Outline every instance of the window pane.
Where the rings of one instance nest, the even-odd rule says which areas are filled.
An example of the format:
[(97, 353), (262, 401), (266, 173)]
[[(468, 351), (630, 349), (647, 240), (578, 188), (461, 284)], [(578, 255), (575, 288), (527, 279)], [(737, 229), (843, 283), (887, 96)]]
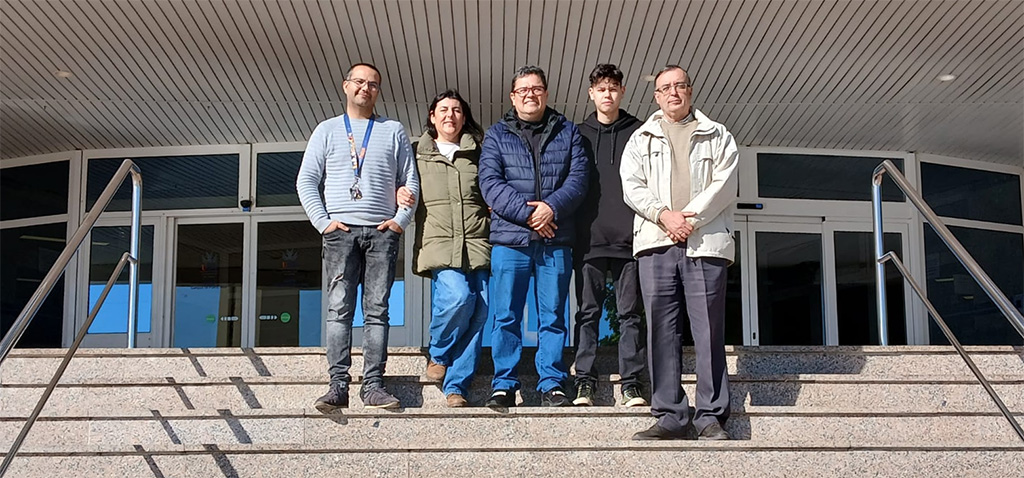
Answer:
[[(903, 159), (793, 154), (757, 153), (758, 191), (760, 197), (770, 198), (871, 201), (871, 189), (873, 171), (884, 159), (889, 159), (903, 172)], [(882, 184), (882, 201), (904, 201), (904, 196), (890, 178), (886, 177)]]
[(241, 329), (243, 246), (243, 224), (238, 224), (182, 225), (178, 227), (176, 274), (174, 312), (174, 347), (192, 347), (239, 346), (241, 341)]
[[(58, 258), (66, 245), (66, 222), (0, 230), (0, 327), (0, 333), (6, 333)], [(64, 278), (60, 277), (16, 346), (25, 348), (60, 347), (63, 323)]]
[[(996, 345), (1000, 344), (1021, 345), (1024, 341), (987, 295), (948, 249), (931, 227), (926, 224), (924, 228), (927, 276), (927, 294), (956, 337), (965, 345)], [(1024, 237), (1020, 234), (950, 226), (951, 231), (994, 282), (1019, 310), (1024, 298)], [(929, 319), (930, 340), (931, 344), (949, 344), (933, 320)]]
[[(239, 158), (237, 154), (216, 155), (130, 158), (139, 166), (143, 178), (142, 207), (147, 210), (185, 209), (238, 207)], [(124, 158), (112, 159), (93, 159), (88, 161), (87, 208), (91, 209)], [(108, 211), (129, 211), (131, 204), (131, 181), (127, 178), (112, 199)]]
[[(90, 257), (89, 282), (89, 311), (92, 310), (122, 254), (130, 249), (130, 226), (117, 226), (115, 227), (98, 227), (93, 229)], [(129, 267), (126, 265), (107, 297), (97, 316), (89, 329), (89, 334), (107, 333), (126, 334), (129, 297)], [(140, 260), (138, 316), (137, 333), (149, 333), (151, 329), (152, 299), (152, 283), (154, 226), (142, 226), (140, 237)]]
[(756, 232), (758, 323), (761, 345), (824, 345), (821, 235), (812, 233)]
[[(874, 236), (868, 232), (835, 232), (834, 238), (837, 292), (838, 335), (839, 345), (879, 345), (875, 265)], [(887, 318), (889, 345), (906, 345), (905, 304), (903, 277), (892, 263), (886, 263)], [(883, 239), (885, 250), (894, 252), (903, 260), (901, 237), (900, 233), (885, 233)]]
[(922, 195), (931, 208), (940, 216), (951, 217), (1018, 225), (1022, 225), (1020, 177), (1016, 175), (921, 162), (922, 186)]
[(69, 194), (69, 161), (60, 161), (19, 167), (0, 169), (0, 220), (8, 220), (62, 214), (66, 214)]
[(322, 236), (306, 221), (291, 222), (259, 223), (258, 229), (256, 346), (319, 346), (321, 342), (321, 332)]
[[(256, 206), (263, 207), (300, 205), (295, 184), (303, 153), (303, 152), (268, 153), (257, 154)], [(321, 194), (323, 191), (323, 186), (321, 182)]]

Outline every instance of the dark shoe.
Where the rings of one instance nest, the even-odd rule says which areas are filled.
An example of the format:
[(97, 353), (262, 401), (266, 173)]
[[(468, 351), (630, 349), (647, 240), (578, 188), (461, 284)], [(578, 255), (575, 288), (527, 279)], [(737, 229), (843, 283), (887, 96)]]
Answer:
[(438, 364), (428, 359), (428, 363), (426, 369), (425, 376), (430, 380), (435, 382), (439, 382), (444, 380), (446, 373), (447, 366), (442, 365)]
[(541, 406), (550, 407), (560, 407), (569, 405), (570, 401), (560, 387), (556, 387), (543, 393), (541, 404)]
[(593, 383), (589, 381), (581, 381), (576, 388), (576, 397), (572, 403), (577, 406), (592, 406), (595, 393), (595, 388)]
[(400, 407), (400, 401), (392, 395), (381, 385), (370, 388), (363, 388), (360, 392), (360, 397), (366, 408), (379, 409), (392, 409)]
[(339, 383), (332, 383), (329, 387), (329, 391), (324, 395), (316, 400), (314, 405), (316, 409), (322, 413), (332, 413), (339, 409), (348, 407), (349, 401), (348, 388)]
[(493, 410), (500, 411), (516, 406), (516, 396), (514, 390), (499, 389), (493, 391), (492, 394), (486, 402), (485, 406)]
[(648, 404), (641, 394), (640, 387), (637, 385), (630, 385), (623, 388), (621, 404), (626, 407), (635, 407), (646, 406)]
[(468, 406), (468, 402), (463, 395), (455, 393), (447, 395), (446, 400), (447, 406), (450, 408), (460, 408)]
[(718, 422), (714, 422), (701, 430), (698, 436), (698, 440), (729, 440), (730, 436), (721, 426)]
[(632, 440), (681, 440), (694, 439), (684, 430), (678, 431), (676, 432), (665, 429), (654, 423), (649, 429), (635, 433), (632, 437)]

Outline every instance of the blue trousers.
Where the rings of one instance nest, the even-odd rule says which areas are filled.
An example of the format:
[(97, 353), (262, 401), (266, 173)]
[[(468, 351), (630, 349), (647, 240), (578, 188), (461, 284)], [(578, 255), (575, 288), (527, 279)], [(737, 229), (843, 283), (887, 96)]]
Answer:
[(494, 389), (519, 390), (518, 369), (522, 351), (522, 326), (529, 282), (533, 278), (539, 318), (538, 345), (535, 362), (539, 378), (537, 389), (542, 393), (562, 386), (568, 374), (562, 356), (567, 334), (566, 302), (568, 298), (572, 267), (571, 249), (566, 246), (548, 246), (537, 240), (526, 246), (520, 247), (493, 246), (491, 255), (490, 314), (494, 321), (492, 333), (492, 357), (495, 369), (492, 385)]
[(481, 350), (482, 330), (487, 318), (487, 287), (489, 271), (481, 270), (466, 272), (459, 269), (440, 269), (432, 271), (432, 318), (430, 324), (430, 336), (429, 353), (432, 361), (447, 367), (443, 388), (443, 393), (466, 395), (473, 377)]

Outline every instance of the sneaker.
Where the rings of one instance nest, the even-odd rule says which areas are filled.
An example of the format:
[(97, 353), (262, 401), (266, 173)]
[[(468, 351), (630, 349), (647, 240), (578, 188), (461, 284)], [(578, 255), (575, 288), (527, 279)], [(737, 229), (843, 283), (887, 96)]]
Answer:
[(541, 404), (541, 406), (550, 407), (560, 407), (569, 405), (570, 401), (560, 387), (556, 387), (543, 393)]
[(654, 424), (649, 429), (635, 433), (632, 437), (632, 440), (681, 440), (694, 439), (686, 430), (691, 428), (687, 426), (685, 430), (675, 431), (671, 431), (663, 428), (656, 424)]
[(595, 392), (593, 383), (589, 381), (582, 381), (577, 385), (576, 392), (576, 397), (572, 403), (577, 406), (592, 406)]
[(400, 401), (386, 390), (383, 385), (368, 388), (363, 388), (360, 392), (360, 396), (366, 408), (379, 409), (392, 409), (400, 407)]
[(448, 408), (460, 408), (468, 406), (468, 402), (463, 395), (457, 393), (453, 393), (447, 395), (446, 399)]
[(435, 363), (431, 360), (428, 360), (425, 375), (429, 380), (436, 382), (442, 381), (445, 377), (447, 367), (443, 365)]
[(500, 411), (516, 406), (516, 399), (515, 392), (511, 390), (501, 389), (495, 390), (486, 402), (485, 406), (493, 410)]
[(324, 395), (316, 400), (314, 405), (316, 409), (322, 413), (332, 413), (339, 409), (348, 407), (349, 401), (348, 388), (338, 383), (333, 383), (329, 385), (329, 391)]
[(621, 404), (626, 407), (639, 407), (648, 405), (648, 402), (642, 397), (639, 385), (630, 385), (623, 388)]
[(698, 436), (698, 440), (729, 440), (730, 438), (727, 432), (722, 428), (720, 424), (716, 421), (707, 426), (702, 430), (700, 432)]

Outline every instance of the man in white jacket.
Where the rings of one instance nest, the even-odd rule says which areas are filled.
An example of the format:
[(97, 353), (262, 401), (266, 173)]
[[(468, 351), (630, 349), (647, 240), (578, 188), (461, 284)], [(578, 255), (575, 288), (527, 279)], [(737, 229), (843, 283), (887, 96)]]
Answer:
[[(624, 151), (620, 169), (625, 202), (635, 211), (633, 253), (638, 259), (642, 294), (648, 318), (648, 349), (652, 391), (651, 411), (658, 421), (649, 429), (633, 434), (635, 440), (688, 439), (696, 433), (698, 439), (721, 440), (730, 438), (723, 427), (731, 411), (724, 343), (726, 269), (734, 259), (734, 244), (731, 234), (734, 204), (737, 194), (738, 151), (732, 135), (722, 126), (692, 107), (692, 85), (685, 69), (670, 64), (655, 77), (655, 100), (661, 108), (633, 133)], [(687, 398), (680, 383), (684, 306), (695, 345), (697, 382), (694, 417), (690, 416)]]

